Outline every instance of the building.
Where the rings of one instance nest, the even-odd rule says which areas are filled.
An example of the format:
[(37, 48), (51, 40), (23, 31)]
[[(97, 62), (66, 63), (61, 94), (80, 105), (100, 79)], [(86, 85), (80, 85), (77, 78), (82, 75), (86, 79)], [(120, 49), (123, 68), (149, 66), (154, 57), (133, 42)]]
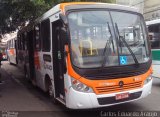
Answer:
[(143, 12), (145, 20), (147, 21), (156, 19), (160, 19), (160, 1), (158, 0), (145, 0), (144, 5), (144, 14)]
[(130, 6), (138, 8), (141, 13), (143, 13), (144, 7), (144, 0), (116, 0), (117, 5), (118, 4)]
[(121, 4), (130, 6), (137, 7), (144, 16), (145, 20), (147, 21), (156, 19), (160, 19), (160, 1), (158, 0), (116, 0), (117, 5), (118, 4)]

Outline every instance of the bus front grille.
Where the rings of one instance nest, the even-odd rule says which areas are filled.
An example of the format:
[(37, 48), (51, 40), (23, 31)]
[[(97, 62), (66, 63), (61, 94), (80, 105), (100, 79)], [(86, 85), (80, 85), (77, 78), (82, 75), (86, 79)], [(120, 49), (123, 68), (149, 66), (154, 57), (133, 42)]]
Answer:
[(125, 84), (124, 83), (123, 87), (118, 86), (120, 85), (106, 86), (100, 87), (96, 87), (96, 92), (99, 94), (106, 93), (115, 92), (119, 92), (128, 90), (140, 88), (142, 85), (142, 81), (138, 82), (137, 82)]

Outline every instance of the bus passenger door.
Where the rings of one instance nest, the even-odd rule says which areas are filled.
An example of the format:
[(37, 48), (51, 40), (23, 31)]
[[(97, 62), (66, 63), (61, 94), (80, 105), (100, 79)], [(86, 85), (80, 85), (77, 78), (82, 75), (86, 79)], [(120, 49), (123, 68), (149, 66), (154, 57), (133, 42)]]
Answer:
[(53, 43), (52, 41), (53, 46), (53, 50), (52, 48), (53, 54), (53, 71), (54, 77), (55, 93), (55, 97), (60, 99), (64, 101), (65, 101), (64, 83), (64, 77), (63, 68), (64, 70), (63, 66), (64, 68), (63, 63), (63, 58), (62, 53), (63, 55), (62, 51), (63, 52), (62, 50), (63, 46), (61, 38), (60, 31), (61, 25), (62, 25), (60, 21), (55, 21), (57, 22), (53, 22), (52, 25), (52, 37)]

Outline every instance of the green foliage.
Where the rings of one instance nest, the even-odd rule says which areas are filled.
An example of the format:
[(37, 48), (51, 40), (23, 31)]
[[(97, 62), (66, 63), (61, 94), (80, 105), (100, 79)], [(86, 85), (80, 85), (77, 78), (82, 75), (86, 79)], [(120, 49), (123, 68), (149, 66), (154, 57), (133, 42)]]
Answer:
[(0, 34), (3, 33), (8, 32), (14, 30), (19, 26), (23, 25), (26, 21), (31, 21), (43, 14), (46, 11), (50, 8), (53, 3), (53, 1), (51, 0), (2, 0), (4, 1), (0, 1), (1, 2), (0, 5)]
[[(0, 32), (1, 30), (7, 30), (7, 28), (6, 25), (8, 25), (8, 20), (7, 19), (9, 19), (11, 13), (11, 10), (12, 10), (11, 6), (8, 5), (8, 2), (5, 1), (1, 1), (1, 3), (0, 3)], [(1, 33), (1, 32), (0, 33)]]
[(14, 30), (19, 26), (21, 26), (27, 21), (31, 21), (35, 19), (41, 15), (49, 9), (55, 5), (62, 2), (81, 2), (79, 1), (88, 2), (86, 1), (93, 2), (104, 2), (115, 3), (115, 0), (0, 0), (0, 34), (3, 33), (8, 32)]

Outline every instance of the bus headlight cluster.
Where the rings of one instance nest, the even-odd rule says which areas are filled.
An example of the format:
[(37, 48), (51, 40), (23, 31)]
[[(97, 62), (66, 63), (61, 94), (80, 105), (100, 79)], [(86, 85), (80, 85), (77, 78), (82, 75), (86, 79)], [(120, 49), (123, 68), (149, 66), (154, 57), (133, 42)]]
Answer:
[(93, 92), (92, 88), (89, 87), (79, 81), (75, 79), (71, 78), (72, 88), (77, 91), (88, 93), (93, 93)]
[(146, 84), (152, 80), (152, 76), (150, 76), (147, 78), (146, 79), (144, 82), (144, 86)]

